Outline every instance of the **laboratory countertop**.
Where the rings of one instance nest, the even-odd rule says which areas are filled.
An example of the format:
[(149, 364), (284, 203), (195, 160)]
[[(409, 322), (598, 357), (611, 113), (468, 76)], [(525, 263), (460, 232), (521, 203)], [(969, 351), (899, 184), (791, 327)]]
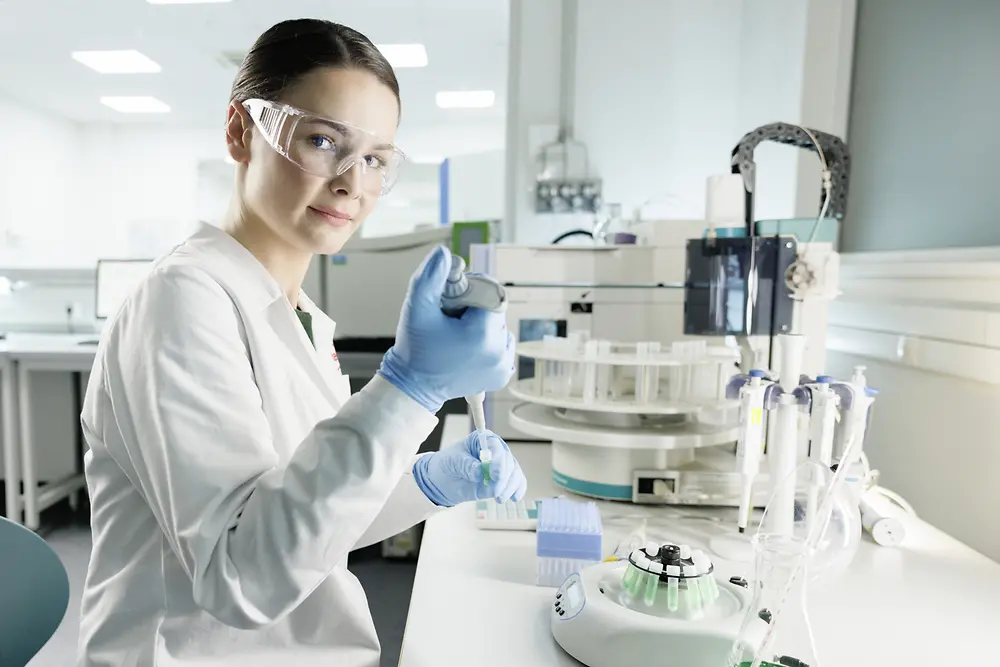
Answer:
[[(991, 664), (1000, 625), (1000, 565), (917, 518), (906, 519), (906, 537), (901, 547), (878, 547), (865, 537), (850, 568), (833, 582), (810, 594), (808, 607), (823, 664), (874, 667), (944, 664), (977, 666)], [(535, 586), (535, 536), (534, 532), (478, 530), (474, 524), (474, 506), (467, 504), (431, 517), (425, 527), (399, 665), (403, 667), (456, 667), (474, 663), (478, 667), (580, 665), (561, 650), (550, 634), (550, 607), (555, 589)], [(617, 503), (600, 503), (604, 522), (604, 548), (609, 553), (641, 515), (650, 517), (650, 534), (671, 530), (669, 517), (679, 514), (677, 510), (649, 508)], [(529, 498), (535, 499), (559, 494), (550, 476), (550, 447), (546, 444), (510, 443), (529, 481)], [(448, 417), (443, 441), (458, 440), (471, 430), (466, 415)], [(752, 581), (751, 564), (727, 563), (727, 569), (742, 569)], [(640, 660), (639, 656), (623, 656), (623, 665)]]
[(95, 332), (78, 334), (60, 333), (8, 333), (4, 340), (0, 341), (0, 353), (9, 358), (26, 362), (71, 361), (78, 363), (92, 361), (96, 353), (100, 334)]

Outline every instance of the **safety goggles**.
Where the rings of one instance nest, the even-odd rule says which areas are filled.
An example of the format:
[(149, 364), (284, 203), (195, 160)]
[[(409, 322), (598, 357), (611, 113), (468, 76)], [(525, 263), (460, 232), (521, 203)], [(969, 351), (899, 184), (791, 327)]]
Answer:
[(308, 173), (327, 179), (332, 179), (343, 174), (357, 164), (360, 170), (362, 190), (371, 194), (386, 195), (395, 183), (405, 156), (394, 144), (368, 131), (348, 123), (323, 117), (286, 105), (258, 99), (250, 99), (243, 103), (257, 127), (274, 150)]

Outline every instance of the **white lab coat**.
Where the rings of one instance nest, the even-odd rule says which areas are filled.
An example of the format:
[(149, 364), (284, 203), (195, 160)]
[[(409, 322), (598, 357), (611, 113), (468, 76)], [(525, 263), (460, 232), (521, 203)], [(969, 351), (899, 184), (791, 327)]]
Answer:
[[(345, 567), (350, 550), (380, 541), (428, 517), (436, 508), (414, 484), (411, 471), (418, 447), (437, 424), (435, 416), (378, 376), (355, 396), (330, 353), (316, 351), (275, 281), (246, 249), (223, 231), (207, 225), (159, 262), (109, 326), (100, 345), (84, 403), (82, 422), (89, 449), (84, 463), (92, 502), (93, 551), (82, 602), (80, 666), (90, 667), (155, 667), (236, 665), (240, 667), (377, 667), (379, 646), (362, 585)], [(299, 306), (312, 312), (316, 336), (332, 336), (334, 323), (305, 298)]]

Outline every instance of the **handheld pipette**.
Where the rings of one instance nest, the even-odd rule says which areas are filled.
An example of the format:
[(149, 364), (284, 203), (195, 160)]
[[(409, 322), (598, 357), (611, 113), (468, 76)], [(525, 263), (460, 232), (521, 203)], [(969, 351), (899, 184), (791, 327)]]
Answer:
[[(809, 440), (809, 459), (829, 470), (833, 462), (833, 449), (836, 414), (840, 399), (839, 395), (830, 387), (833, 381), (829, 376), (819, 376), (814, 383), (807, 385), (810, 395)], [(809, 526), (815, 520), (822, 480), (813, 478), (810, 483), (806, 510)]]
[(750, 370), (748, 383), (740, 389), (740, 428), (737, 446), (737, 467), (741, 477), (741, 490), (738, 523), (739, 532), (744, 534), (749, 522), (749, 517), (752, 510), (752, 493), (754, 479), (758, 473), (764, 445), (764, 411), (767, 386), (763, 383), (764, 373), (758, 370)]
[(492, 460), (491, 452), (486, 445), (484, 438), (484, 433), (486, 429), (484, 408), (485, 392), (479, 392), (466, 398), (480, 445), (479, 457), (482, 468), (484, 483), (487, 484), (491, 481), (490, 474), (490, 467)]
[[(441, 310), (450, 317), (460, 317), (469, 308), (479, 308), (495, 312), (501, 312), (506, 309), (507, 300), (505, 290), (499, 282), (480, 274), (466, 274), (465, 269), (465, 260), (461, 257), (453, 254), (450, 272), (441, 299)], [(480, 444), (479, 458), (481, 462), (485, 484), (490, 482), (491, 453), (483, 439), (483, 434), (486, 428), (484, 407), (485, 393), (480, 392), (466, 397)]]

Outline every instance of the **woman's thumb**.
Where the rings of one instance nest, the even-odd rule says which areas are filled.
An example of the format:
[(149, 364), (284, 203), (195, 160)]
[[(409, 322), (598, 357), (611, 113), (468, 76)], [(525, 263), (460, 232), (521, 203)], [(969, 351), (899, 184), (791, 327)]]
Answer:
[(424, 303), (428, 305), (439, 306), (441, 297), (451, 268), (452, 258), (451, 253), (443, 246), (437, 246), (428, 255), (413, 276), (411, 280), (409, 289), (412, 302)]

